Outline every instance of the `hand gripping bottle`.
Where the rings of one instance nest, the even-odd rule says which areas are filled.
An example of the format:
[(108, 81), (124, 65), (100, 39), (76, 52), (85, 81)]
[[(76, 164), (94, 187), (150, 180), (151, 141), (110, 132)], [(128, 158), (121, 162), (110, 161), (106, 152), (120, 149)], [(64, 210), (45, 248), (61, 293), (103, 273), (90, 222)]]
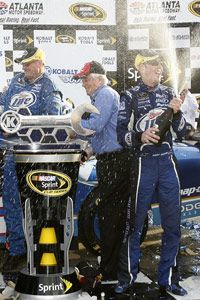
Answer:
[(159, 131), (155, 133), (155, 134), (159, 136), (160, 138), (158, 145), (160, 145), (162, 142), (165, 136), (165, 134), (170, 128), (171, 123), (173, 118), (173, 109), (169, 107), (167, 107), (167, 109), (160, 115), (156, 118), (156, 120), (155, 127), (159, 129)]

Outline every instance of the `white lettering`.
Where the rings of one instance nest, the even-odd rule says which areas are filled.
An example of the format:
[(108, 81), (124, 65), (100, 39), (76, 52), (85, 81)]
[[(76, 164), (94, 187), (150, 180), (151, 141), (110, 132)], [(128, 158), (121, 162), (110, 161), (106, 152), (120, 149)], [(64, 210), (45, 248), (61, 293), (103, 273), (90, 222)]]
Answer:
[(51, 283), (53, 284), (49, 285), (45, 285), (41, 283), (40, 285), (39, 283), (39, 291), (43, 292), (44, 294), (48, 291), (56, 291), (63, 290), (63, 286), (62, 283), (58, 284)]

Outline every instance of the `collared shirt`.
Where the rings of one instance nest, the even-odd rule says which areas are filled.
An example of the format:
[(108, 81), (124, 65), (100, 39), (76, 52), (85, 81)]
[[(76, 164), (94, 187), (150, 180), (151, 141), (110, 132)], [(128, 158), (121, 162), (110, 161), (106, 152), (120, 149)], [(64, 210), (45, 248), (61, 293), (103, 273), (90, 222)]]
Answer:
[(181, 111), (182, 111), (187, 123), (191, 124), (195, 129), (197, 128), (197, 124), (196, 119), (197, 119), (199, 115), (198, 110), (199, 105), (198, 104), (196, 97), (194, 96), (188, 91), (188, 92), (183, 103), (181, 107)]
[(91, 103), (99, 110), (100, 114), (96, 114), (92, 113), (88, 119), (81, 122), (84, 128), (91, 129), (95, 131), (94, 135), (90, 137), (90, 142), (92, 146), (94, 153), (97, 154), (107, 153), (120, 150), (123, 147), (118, 143), (117, 138), (116, 128), (119, 103), (119, 94), (113, 89), (107, 85), (103, 85), (96, 90), (91, 97)]

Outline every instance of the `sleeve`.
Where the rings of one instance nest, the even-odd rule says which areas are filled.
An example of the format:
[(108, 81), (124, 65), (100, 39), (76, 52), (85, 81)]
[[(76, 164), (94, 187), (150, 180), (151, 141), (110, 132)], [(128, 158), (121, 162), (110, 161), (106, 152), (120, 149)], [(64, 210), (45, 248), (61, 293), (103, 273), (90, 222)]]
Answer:
[(173, 130), (176, 134), (178, 139), (182, 139), (185, 135), (186, 129), (186, 121), (184, 117), (182, 112), (180, 110), (179, 112), (173, 115), (172, 126)]
[(96, 96), (95, 101), (95, 107), (99, 110), (99, 114), (97, 114), (91, 113), (89, 118), (81, 121), (82, 126), (85, 128), (93, 130), (97, 133), (101, 132), (104, 128), (110, 119), (112, 114), (113, 114), (114, 108), (114, 104), (116, 101), (115, 95), (110, 92), (109, 90), (106, 90), (102, 92), (104, 93), (98, 93), (100, 94)]
[(0, 98), (0, 114), (2, 114), (4, 110), (5, 96), (5, 94), (3, 93), (1, 93)]
[(62, 94), (55, 86), (51, 80), (48, 80), (44, 86), (43, 89), (42, 97), (43, 103), (43, 110), (42, 114), (49, 115), (60, 115), (62, 112), (63, 103), (62, 100)]
[(189, 91), (187, 96), (186, 101), (188, 100), (188, 103), (191, 111), (192, 109), (194, 112), (197, 111), (199, 106), (197, 100), (195, 96), (193, 96)]
[(121, 93), (120, 100), (120, 105), (118, 114), (117, 125), (117, 134), (118, 142), (124, 147), (129, 147), (133, 146), (133, 147), (141, 143), (141, 134), (143, 133), (137, 133), (133, 128), (133, 130), (129, 130), (129, 123), (131, 119), (132, 114), (134, 114), (133, 100), (134, 101), (135, 100), (129, 91), (128, 91)]
[(1, 110), (3, 110), (4, 112), (6, 104), (8, 105), (9, 99), (11, 94), (15, 87), (15, 84), (18, 77), (19, 79), (19, 75), (14, 77), (13, 77), (10, 84), (7, 89), (3, 92), (2, 93), (0, 99), (0, 104)]
[[(185, 135), (186, 129), (186, 123), (185, 119), (181, 110), (175, 114), (173, 114), (172, 124), (172, 128), (175, 133), (176, 133), (177, 137), (177, 138), (181, 140)], [(170, 101), (174, 98), (172, 97), (176, 97), (176, 95), (173, 89), (169, 88), (169, 99)]]

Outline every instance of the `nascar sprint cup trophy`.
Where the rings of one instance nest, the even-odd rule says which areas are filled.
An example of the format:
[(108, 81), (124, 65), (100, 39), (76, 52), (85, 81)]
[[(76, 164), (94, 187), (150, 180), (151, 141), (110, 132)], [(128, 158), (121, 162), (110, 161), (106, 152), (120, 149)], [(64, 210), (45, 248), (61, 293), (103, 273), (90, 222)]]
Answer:
[(2, 114), (1, 119), (1, 128), (6, 132), (18, 137), (13, 142), (13, 149), (15, 157), (19, 187), (24, 216), (24, 229), (27, 245), (27, 268), (21, 271), (18, 278), (15, 289), (20, 295), (20, 299), (26, 300), (39, 299), (77, 299), (81, 292), (81, 287), (76, 272), (69, 267), (69, 249), (73, 234), (73, 202), (75, 195), (78, 177), (79, 165), (81, 154), (87, 143), (82, 140), (77, 139), (73, 141), (69, 139), (69, 133), (73, 130), (82, 135), (90, 135), (92, 132), (85, 129), (80, 126), (80, 122), (81, 116), (85, 111), (98, 113), (95, 107), (89, 104), (79, 105), (70, 115), (54, 116), (27, 116), (22, 115), (18, 112), (8, 111)]

